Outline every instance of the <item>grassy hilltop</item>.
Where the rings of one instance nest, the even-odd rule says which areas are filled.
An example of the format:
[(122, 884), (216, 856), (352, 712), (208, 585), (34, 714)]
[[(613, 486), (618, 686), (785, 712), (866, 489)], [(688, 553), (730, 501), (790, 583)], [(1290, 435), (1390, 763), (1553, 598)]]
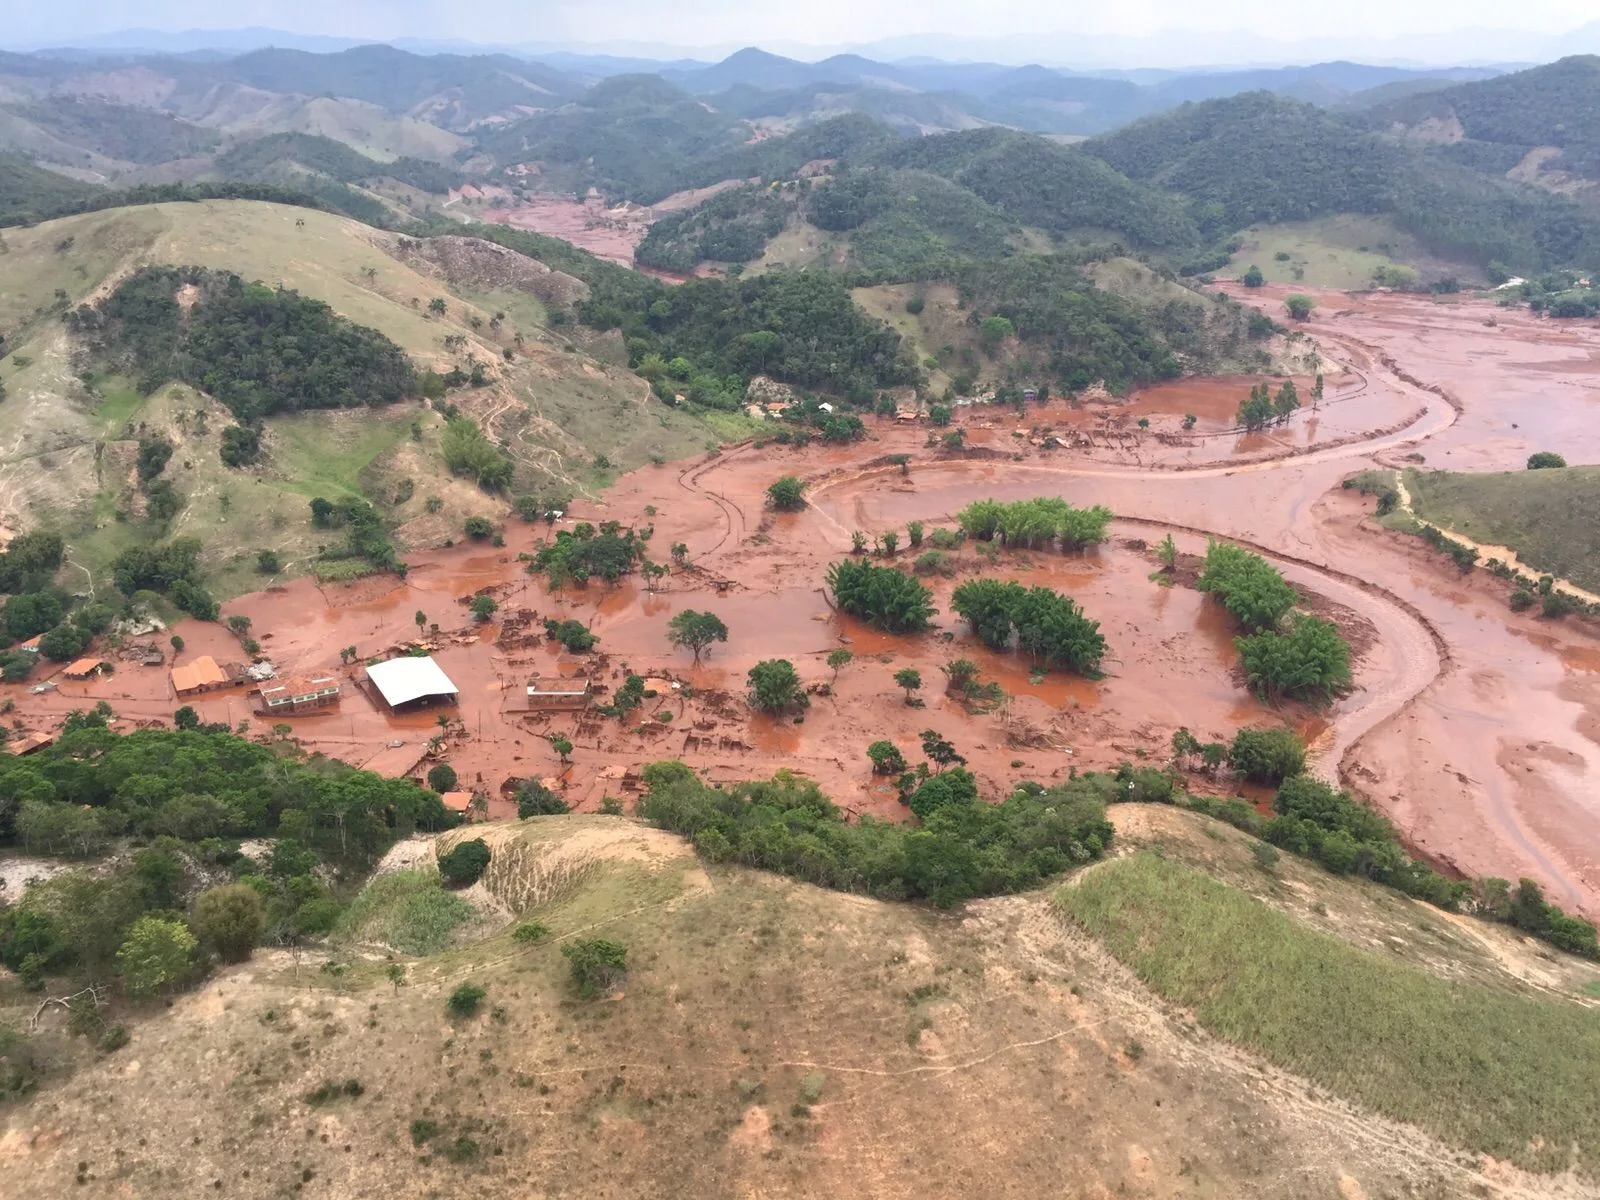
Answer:
[(167, 474), (185, 503), (167, 532), (206, 540), (205, 570), (222, 595), (250, 588), (256, 551), (272, 548), (286, 564), (314, 553), (317, 536), (306, 520), (309, 497), (366, 496), (399, 528), (398, 541), (438, 542), (470, 515), (503, 512), (506, 503), (449, 474), (437, 449), (443, 419), (416, 400), (376, 409), (300, 412), (266, 419), (264, 463), (242, 470), (225, 467), (219, 455), (220, 432), (233, 420), (223, 407), (186, 384), (170, 383), (143, 397), (128, 379), (98, 370), (63, 324), (62, 310), (101, 298), (138, 265), (153, 263), (227, 270), (325, 302), (340, 316), (383, 333), (422, 367), (444, 372), (474, 360), (486, 366), (486, 386), (454, 390), (449, 398), (500, 440), (516, 462), (521, 490), (583, 491), (604, 481), (592, 463), (598, 454), (624, 470), (656, 454), (682, 457), (718, 436), (704, 421), (660, 405), (599, 337), (577, 333), (602, 359), (549, 323), (546, 304), (581, 296), (585, 285), (532, 261), (453, 238), (441, 250), (402, 251), (401, 239), (338, 215), (248, 200), (139, 206), (77, 216), (4, 232), (6, 287), (0, 295), (0, 330), (8, 356), (0, 361), (0, 434), (6, 477), (0, 500), (11, 522), (44, 513), (75, 548), (74, 558), (98, 573), (123, 546), (156, 536), (142, 519), (131, 463), (139, 436), (162, 435), (176, 446)]
[[(545, 1194), (776, 1195), (973, 1193), (1282, 1196), (1549, 1194), (1592, 1177), (1600, 1140), (1588, 1100), (1596, 1085), (1590, 966), (1539, 959), (1510, 938), (1286, 857), (1264, 870), (1244, 834), (1170, 807), (1113, 806), (1121, 855), (1046, 890), (971, 904), (957, 914), (833, 893), (740, 866), (708, 864), (677, 838), (618, 816), (554, 816), (478, 831), (494, 850), (470, 919), (425, 895), (432, 868), (378, 880), (335, 933), (333, 951), (300, 961), (269, 951), (132, 1025), (132, 1045), (110, 1056), (87, 1051), (12, 1120), (61, 1130), (26, 1153), (0, 1159), (0, 1187), (54, 1192), (79, 1170), (135, 1189), (263, 1195), (309, 1180), (326, 1195), (356, 1196), (380, 1173), (392, 1195), (463, 1196), (535, 1186)], [(595, 936), (627, 947), (626, 978), (587, 1001), (576, 993), (565, 949)], [(445, 949), (416, 954), (418, 929), (445, 911)], [(446, 999), (466, 984), (484, 989), (474, 1013), (450, 1016)], [(1239, 948), (1266, 946), (1269, 971), (1245, 969)], [(1463, 1103), (1463, 1090), (1515, 1101), (1505, 1107)], [(1491, 1179), (1475, 1152), (1501, 1159)], [(1523, 1174), (1574, 1167), (1578, 1178)]]

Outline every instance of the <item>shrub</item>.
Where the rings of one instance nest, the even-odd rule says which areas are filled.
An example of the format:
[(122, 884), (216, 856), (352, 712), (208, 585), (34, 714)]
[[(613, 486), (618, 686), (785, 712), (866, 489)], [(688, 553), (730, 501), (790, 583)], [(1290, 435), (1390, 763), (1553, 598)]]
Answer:
[(465, 887), (476, 883), (492, 859), (490, 849), (482, 837), (461, 842), (439, 858), (438, 863), (441, 877), (448, 886)]
[(792, 663), (782, 658), (758, 662), (747, 674), (749, 689), (748, 696), (751, 706), (763, 712), (781, 713), (792, 708), (805, 708), (809, 702), (802, 683)]
[(237, 883), (211, 888), (195, 897), (190, 925), (200, 943), (214, 950), (224, 962), (233, 963), (247, 961), (266, 928), (266, 916), (261, 896), (247, 884)]
[(1000, 804), (933, 803), (967, 794), (962, 778), (924, 795), (924, 806), (934, 810), (920, 826), (864, 818), (849, 822), (812, 781), (782, 770), (771, 778), (714, 790), (682, 763), (666, 762), (646, 766), (640, 812), (647, 819), (691, 838), (699, 852), (712, 858), (708, 846), (718, 847), (718, 859), (779, 872), (822, 886), (889, 899), (927, 899), (944, 908), (976, 896), (1012, 893), (1036, 886), (1041, 880), (1099, 856), (1114, 832), (1105, 818), (1104, 799), (1116, 791), (1110, 776), (1084, 775), (1047, 789), (1025, 784)]
[(1235, 640), (1249, 682), (1264, 696), (1279, 694), (1301, 697), (1320, 695), (1325, 697), (1351, 682), (1349, 646), (1331, 622), (1315, 617), (1296, 614), (1285, 633), (1266, 632)]
[(1209, 542), (1205, 565), (1196, 583), (1199, 590), (1216, 594), (1230, 613), (1251, 631), (1274, 630), (1297, 601), (1296, 594), (1279, 573), (1263, 558), (1236, 545), (1213, 539)]
[(561, 952), (569, 961), (572, 980), (580, 998), (591, 999), (613, 988), (625, 975), (627, 967), (627, 947), (620, 943), (599, 938), (577, 939), (563, 946)]
[(935, 612), (930, 591), (913, 577), (892, 567), (880, 566), (861, 560), (846, 560), (831, 565), (826, 576), (827, 585), (840, 609), (890, 633), (918, 632), (926, 629)]
[(498, 611), (498, 603), (492, 596), (485, 594), (473, 597), (469, 605), (470, 612), (477, 621), (486, 621)]
[(447, 1012), (453, 1017), (470, 1017), (476, 1013), (482, 1000), (486, 995), (486, 988), (470, 982), (461, 984), (452, 992), (447, 1001)]
[(472, 516), (467, 518), (464, 524), (464, 532), (467, 536), (476, 540), (488, 539), (495, 532), (493, 522), (486, 517), (480, 516)]
[(523, 819), (545, 815), (557, 815), (570, 812), (570, 805), (563, 798), (544, 786), (537, 779), (530, 779), (523, 782), (517, 791), (518, 807), (518, 818)]
[(1228, 752), (1228, 765), (1238, 774), (1254, 782), (1276, 784), (1305, 770), (1305, 747), (1303, 741), (1294, 731), (1284, 728), (1239, 729)]
[(907, 769), (905, 757), (891, 741), (881, 740), (868, 745), (867, 754), (872, 763), (874, 774), (898, 775)]
[(441, 794), (454, 790), (458, 781), (457, 772), (447, 763), (439, 763), (429, 769), (427, 776), (427, 782), (430, 789)]
[(257, 566), (258, 572), (269, 575), (279, 573), (281, 569), (281, 564), (279, 556), (275, 551), (268, 549), (258, 551)]
[(906, 312), (911, 315), (919, 315), (924, 311), (925, 301), (923, 297), (919, 296), (912, 296), (906, 301), (905, 308)]
[(539, 921), (521, 923), (514, 929), (513, 936), (515, 941), (526, 944), (542, 940), (548, 932), (548, 928)]
[(805, 507), (805, 484), (794, 475), (785, 475), (773, 482), (767, 489), (768, 496), (774, 508), (780, 511), (797, 511)]
[(1519, 587), (1510, 594), (1509, 605), (1513, 612), (1523, 612), (1534, 606), (1537, 598), (1534, 592), (1525, 587)]
[(191, 968), (191, 957), (198, 944), (194, 936), (181, 921), (166, 920), (145, 914), (134, 921), (116, 956), (125, 986), (131, 995), (142, 998), (150, 996), (167, 985), (180, 982), (189, 976)]
[(547, 635), (572, 653), (586, 653), (594, 648), (600, 637), (593, 633), (581, 622), (574, 619), (558, 620), (548, 617), (543, 624)]
[(1545, 451), (1535, 453), (1528, 458), (1526, 466), (1529, 470), (1560, 468), (1565, 468), (1567, 464), (1563, 456), (1557, 453)]

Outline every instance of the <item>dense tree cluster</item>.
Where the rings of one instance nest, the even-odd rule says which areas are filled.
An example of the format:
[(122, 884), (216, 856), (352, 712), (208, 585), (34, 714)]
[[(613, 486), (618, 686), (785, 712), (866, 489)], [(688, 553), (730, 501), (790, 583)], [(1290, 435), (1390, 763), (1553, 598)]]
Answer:
[(951, 608), (968, 621), (975, 635), (993, 649), (1007, 650), (1013, 642), (1046, 669), (1065, 669), (1096, 678), (1107, 646), (1097, 622), (1087, 618), (1074, 600), (1043, 586), (1026, 587), (1020, 583), (980, 578), (963, 582), (952, 595)]
[(667, 215), (653, 223), (635, 252), (635, 262), (658, 269), (688, 273), (702, 261), (747, 262), (761, 258), (768, 241), (781, 233), (794, 206), (791, 195), (760, 186), (750, 186), (725, 191), (686, 211)]
[(745, 383), (754, 374), (767, 374), (787, 382), (871, 401), (874, 390), (914, 382), (917, 373), (896, 332), (862, 312), (854, 302), (843, 278), (825, 271), (776, 270), (748, 280), (694, 279), (679, 287), (635, 297), (597, 295), (579, 307), (585, 322), (599, 328), (622, 328), (633, 367), (653, 383), (658, 394), (670, 402), (679, 393), (691, 402), (732, 409), (742, 402)]
[[(188, 920), (198, 943), (233, 961), (263, 936), (280, 942), (328, 931), (340, 907), (318, 871), (321, 863), (369, 866), (398, 836), (450, 827), (455, 820), (434, 794), (407, 780), (392, 780), (322, 759), (298, 760), (216, 728), (182, 731), (144, 730), (121, 736), (107, 728), (105, 711), (70, 716), (56, 745), (0, 768), (0, 839), (36, 852), (91, 857), (126, 836), (147, 844), (105, 871), (72, 870), (28, 889), (20, 902), (0, 912), (0, 960), (29, 980), (59, 971), (129, 972), (129, 965), (172, 934), (147, 929), (148, 938), (133, 937), (137, 922), (154, 917), (183, 927), (183, 906), (198, 874), (224, 872), (248, 891), (199, 892)], [(273, 849), (257, 861), (239, 853), (239, 838), (273, 837)], [(185, 954), (185, 971), (199, 964)], [(146, 980), (128, 977), (130, 989)]]
[[(974, 311), (1010, 320), (1017, 336), (1037, 354), (1043, 355), (1042, 366), (1069, 392), (1081, 391), (1099, 380), (1114, 388), (1179, 376), (1183, 368), (1178, 354), (1194, 349), (1210, 356), (1214, 351), (1211, 322), (1232, 315), (1230, 310), (1214, 312), (1199, 301), (1169, 303), (1148, 311), (1131, 300), (1095, 287), (1074, 259), (1062, 256), (1022, 256), (964, 262), (954, 276), (962, 297)], [(1233, 334), (1242, 338), (1242, 320)]]
[(1103, 506), (1076, 508), (1058, 497), (1040, 497), (1016, 502), (1002, 502), (989, 499), (973, 502), (956, 515), (962, 534), (985, 541), (1000, 540), (1009, 548), (1038, 549), (1056, 541), (1063, 551), (1078, 551), (1105, 541), (1113, 514)]
[(889, 566), (880, 566), (863, 559), (848, 559), (832, 564), (826, 575), (827, 586), (840, 609), (890, 633), (907, 633), (925, 630), (935, 612), (931, 592), (911, 575)]
[(1216, 595), (1247, 631), (1247, 636), (1235, 639), (1247, 678), (1264, 696), (1326, 697), (1351, 682), (1350, 646), (1332, 623), (1317, 617), (1291, 611), (1299, 599), (1293, 589), (1265, 559), (1234, 544), (1212, 540), (1196, 587)]
[(362, 559), (375, 570), (404, 573), (404, 564), (399, 560), (397, 550), (387, 533), (380, 515), (374, 506), (359, 497), (345, 495), (337, 503), (316, 496), (309, 502), (312, 524), (321, 529), (344, 529), (347, 533), (345, 546), (324, 548), (319, 557), (323, 562), (335, 562), (345, 559)]
[[(141, 390), (149, 391), (176, 377), (218, 398), (245, 423), (276, 412), (390, 403), (415, 392), (416, 377), (408, 357), (384, 335), (338, 316), (325, 304), (288, 289), (246, 283), (236, 275), (191, 268), (152, 266), (140, 269), (95, 307), (83, 306), (71, 314), (74, 327), (138, 379)], [(178, 290), (190, 285), (200, 292), (187, 313), (177, 300)]]
[(1262, 557), (1235, 544), (1212, 539), (1208, 543), (1207, 556), (1196, 586), (1217, 596), (1232, 615), (1249, 631), (1275, 630), (1299, 598), (1279, 572)]
[(607, 582), (615, 582), (645, 559), (645, 541), (632, 527), (624, 529), (617, 521), (607, 521), (596, 527), (588, 522), (578, 522), (571, 531), (557, 531), (553, 541), (538, 549), (529, 568), (530, 572), (544, 572), (551, 586), (559, 588), (569, 583), (584, 587), (590, 578), (597, 577)]
[(179, 537), (162, 544), (130, 546), (119, 554), (112, 562), (113, 577), (119, 592), (131, 599), (138, 591), (150, 591), (167, 595), (175, 606), (202, 620), (216, 620), (219, 604), (203, 586), (199, 564), (203, 543), (196, 537)]
[(1257, 432), (1274, 423), (1284, 424), (1300, 406), (1298, 391), (1292, 380), (1285, 380), (1274, 396), (1269, 387), (1264, 381), (1253, 385), (1248, 398), (1240, 403), (1235, 419), (1237, 425), (1249, 432)]
[(647, 793), (640, 802), (640, 815), (689, 838), (704, 857), (780, 872), (818, 885), (890, 899), (926, 899), (944, 908), (974, 897), (1019, 891), (1100, 855), (1111, 840), (1113, 829), (1105, 817), (1105, 803), (1113, 789), (1110, 777), (1083, 776), (1049, 789), (1025, 784), (1000, 804), (989, 805), (961, 788), (945, 789), (947, 802), (930, 806), (928, 818), (914, 827), (867, 818), (850, 823), (812, 781), (785, 771), (769, 780), (713, 789), (682, 763), (664, 761), (644, 768)]

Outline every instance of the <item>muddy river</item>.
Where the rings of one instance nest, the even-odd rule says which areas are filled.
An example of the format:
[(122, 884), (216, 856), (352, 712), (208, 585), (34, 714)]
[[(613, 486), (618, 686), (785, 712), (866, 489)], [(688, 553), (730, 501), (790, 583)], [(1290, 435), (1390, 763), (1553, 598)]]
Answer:
[[(1533, 450), (1557, 447), (1572, 461), (1600, 462), (1600, 328), (1544, 321), (1481, 301), (1324, 293), (1307, 328), (1334, 364), (1323, 403), (1265, 434), (1241, 435), (1229, 424), (1252, 380), (1181, 380), (1112, 405), (1008, 412), (960, 410), (973, 450), (955, 458), (928, 447), (926, 429), (873, 421), (867, 442), (848, 448), (741, 447), (695, 461), (638, 469), (570, 517), (653, 525), (652, 558), (683, 541), (691, 562), (650, 593), (636, 580), (552, 594), (516, 560), (549, 530), (512, 520), (504, 550), (459, 548), (412, 554), (409, 577), (319, 589), (310, 579), (231, 601), (284, 673), (336, 673), (351, 681), (336, 712), (291, 721), (304, 747), (395, 774), (424, 768), (432, 737), (464, 783), (492, 794), (491, 816), (511, 811), (498, 795), (506, 780), (533, 775), (554, 780), (580, 810), (623, 798), (639, 764), (679, 756), (718, 780), (748, 778), (784, 766), (815, 776), (844, 808), (891, 817), (904, 812), (887, 783), (871, 776), (865, 745), (886, 737), (915, 760), (924, 728), (951, 739), (994, 797), (1019, 778), (1046, 780), (1128, 759), (1161, 760), (1177, 726), (1220, 739), (1245, 723), (1291, 723), (1313, 738), (1316, 767), (1390, 814), (1414, 848), (1464, 873), (1538, 878), (1557, 902), (1600, 916), (1600, 642), (1574, 617), (1555, 623), (1509, 613), (1494, 580), (1459, 574), (1421, 544), (1368, 522), (1370, 503), (1337, 487), (1350, 472), (1420, 453), (1428, 465), (1473, 470), (1517, 468)], [(1046, 495), (1109, 506), (1118, 516), (1111, 543), (1088, 555), (1008, 554), (983, 570), (1070, 592), (1101, 625), (1111, 647), (1103, 680), (1035, 675), (1022, 657), (987, 652), (947, 610), (949, 591), (981, 562), (969, 546), (946, 574), (929, 576), (941, 612), (930, 634), (890, 638), (833, 614), (822, 589), (827, 565), (849, 553), (851, 532), (904, 531), (912, 519), (938, 526), (973, 498)], [(1201, 552), (1208, 533), (1242, 539), (1263, 552), (1359, 646), (1355, 688), (1325, 711), (1265, 707), (1238, 683), (1232, 629), (1220, 609), (1186, 586), (1161, 587), (1145, 549), (1170, 530), (1184, 551)], [(418, 611), (460, 696), (458, 706), (401, 717), (378, 710), (339, 662), (344, 646), (365, 657), (417, 636)], [(61, 683), (54, 693), (4, 687), (27, 728), (47, 729), (69, 709), (108, 699), (124, 722), (169, 721), (176, 704), (164, 669), (122, 664), (111, 678)], [(586, 671), (604, 688), (633, 671), (650, 677), (655, 695), (625, 720), (520, 712), (529, 678)], [(745, 671), (764, 657), (789, 657), (817, 693), (801, 722), (753, 716), (741, 699)], [(731, 631), (698, 665), (665, 642), (666, 621), (685, 607), (716, 611)], [(1008, 695), (998, 710), (974, 715), (944, 693), (941, 665), (966, 656)], [(600, 635), (599, 654), (582, 660), (559, 654), (536, 634), (543, 616), (581, 619)], [(203, 716), (272, 736), (239, 689), (191, 701)], [(811, 479), (809, 508), (789, 516), (763, 509), (764, 488), (784, 472)], [(219, 626), (184, 622), (185, 654), (239, 659), (238, 643)], [(502, 604), (495, 622), (474, 624), (465, 601), (489, 588)], [(922, 706), (910, 707), (891, 677), (906, 665), (922, 672)], [(856, 655), (835, 677), (824, 658), (842, 644)], [(568, 765), (549, 746), (556, 732), (575, 743)], [(1251, 301), (1277, 308), (1285, 289), (1266, 288)], [(909, 474), (873, 461), (908, 452)], [(1054, 448), (1041, 429), (1084, 434)]]

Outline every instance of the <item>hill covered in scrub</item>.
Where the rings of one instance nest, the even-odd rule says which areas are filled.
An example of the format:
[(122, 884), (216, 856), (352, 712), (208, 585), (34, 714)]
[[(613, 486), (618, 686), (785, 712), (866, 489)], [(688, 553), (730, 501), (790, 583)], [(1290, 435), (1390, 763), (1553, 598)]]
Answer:
[[(259, 586), (255, 560), (263, 548), (307, 571), (329, 535), (312, 527), (306, 505), (311, 496), (370, 500), (399, 545), (434, 545), (455, 534), (469, 515), (504, 513), (520, 493), (573, 496), (603, 480), (592, 464), (600, 454), (619, 469), (701, 448), (718, 435), (702, 418), (664, 407), (618, 359), (617, 348), (576, 323), (573, 305), (591, 292), (584, 281), (492, 243), (470, 238), (403, 239), (330, 213), (252, 201), (206, 201), (120, 207), (5, 232), (7, 285), (0, 297), (0, 332), (5, 333), (0, 424), (9, 448), (5, 519), (17, 528), (47, 527), (70, 538), (77, 558), (98, 575), (131, 544), (160, 544), (176, 536), (202, 539), (201, 574), (222, 597)], [(504, 492), (490, 493), (451, 472), (438, 448), (448, 418), (425, 401), (422, 390), (483, 427), (514, 470)], [(562, 244), (552, 259), (609, 279), (605, 265)], [(166, 458), (138, 470), (141, 441), (169, 446)], [(61, 320), (100, 288), (108, 300), (69, 322)], [(649, 423), (633, 418), (646, 404), (653, 409)]]
[[(1586, 1096), (1595, 1084), (1583, 992), (1596, 973), (1571, 959), (1540, 960), (1490, 927), (1481, 932), (1356, 879), (1336, 879), (1287, 855), (1263, 867), (1245, 834), (1171, 806), (1113, 805), (1116, 857), (1033, 891), (969, 903), (954, 918), (908, 903), (852, 897), (696, 853), (690, 843), (622, 816), (556, 816), (448, 834), (411, 867), (372, 883), (321, 946), (291, 955), (270, 949), (149, 1011), (104, 1014), (124, 1032), (99, 1051), (51, 1015), (26, 1046), (38, 1090), (12, 1104), (10, 1125), (55, 1132), (0, 1160), (0, 1184), (14, 1190), (116, 1170), (127, 1183), (201, 1192), (217, 1181), (250, 1195), (309, 1179), (333, 1194), (354, 1194), (378, 1171), (396, 1196), (527, 1186), (707, 1195), (806, 1195), (866, 1186), (880, 1196), (995, 1187), (997, 1154), (1008, 1187), (1190, 1191), (1263, 1198), (1310, 1192), (1560, 1196), (1592, 1179), (1595, 1134)], [(491, 855), (480, 882), (465, 892), (440, 891), (434, 856), (482, 835)], [(1465, 1069), (1474, 1091), (1519, 1097), (1508, 1107), (1455, 1104)], [(1240, 952), (1274, 954), (1272, 971), (1239, 970)], [(408, 944), (382, 958), (363, 953), (355, 938)], [(905, 1152), (885, 1164), (873, 1152), (891, 1139)], [(615, 966), (591, 970), (597, 937)], [(444, 944), (413, 940), (423, 927), (444, 931)]]

